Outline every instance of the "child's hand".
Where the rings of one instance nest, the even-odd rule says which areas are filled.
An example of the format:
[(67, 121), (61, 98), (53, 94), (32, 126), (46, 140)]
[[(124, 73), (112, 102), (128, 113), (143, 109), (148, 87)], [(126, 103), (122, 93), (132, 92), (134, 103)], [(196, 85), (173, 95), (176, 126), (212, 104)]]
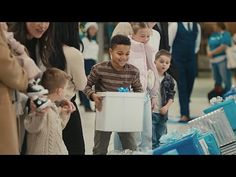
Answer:
[(102, 100), (103, 98), (102, 97), (97, 95), (98, 94), (93, 93), (91, 97), (94, 101), (95, 102), (95, 106), (99, 112), (100, 110), (101, 112), (102, 106)]
[(210, 59), (211, 58), (213, 57), (213, 53), (211, 51), (207, 51), (207, 55)]
[(76, 109), (73, 103), (70, 101), (66, 99), (65, 99), (61, 102), (60, 106), (62, 107), (62, 110), (64, 110), (69, 113), (71, 113), (75, 111)]
[(71, 113), (70, 110), (69, 106), (66, 105), (66, 106), (61, 107), (61, 114), (66, 115), (67, 115)]
[(166, 106), (163, 106), (160, 110), (160, 114), (165, 115), (167, 113), (168, 109)]
[(157, 99), (158, 98), (155, 97), (151, 98), (151, 108), (153, 112), (157, 107)]
[(32, 101), (31, 99), (30, 106), (30, 111), (31, 109), (30, 113), (34, 113), (35, 111), (35, 115), (39, 117), (44, 117), (44, 115), (48, 112), (49, 108), (50, 107), (43, 108), (45, 109), (38, 110), (36, 106)]

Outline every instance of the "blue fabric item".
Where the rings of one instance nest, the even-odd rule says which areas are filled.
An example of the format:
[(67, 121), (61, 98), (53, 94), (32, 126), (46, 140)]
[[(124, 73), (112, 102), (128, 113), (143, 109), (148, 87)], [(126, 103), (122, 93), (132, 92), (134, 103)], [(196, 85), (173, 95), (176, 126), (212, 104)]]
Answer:
[[(231, 34), (229, 32), (225, 31), (223, 32), (217, 32), (211, 33), (213, 34), (209, 37), (208, 42), (209, 47), (211, 51), (217, 48), (223, 44), (229, 46), (231, 46)], [(213, 57), (217, 57), (220, 56), (225, 55), (225, 51), (222, 51), (221, 53), (213, 55)]]
[(153, 155), (167, 155), (165, 154), (171, 155), (169, 154), (176, 155), (176, 154), (183, 155), (204, 155), (204, 151), (203, 151), (202, 147), (199, 142), (197, 133), (193, 133), (188, 135), (172, 143), (167, 144), (153, 150)]

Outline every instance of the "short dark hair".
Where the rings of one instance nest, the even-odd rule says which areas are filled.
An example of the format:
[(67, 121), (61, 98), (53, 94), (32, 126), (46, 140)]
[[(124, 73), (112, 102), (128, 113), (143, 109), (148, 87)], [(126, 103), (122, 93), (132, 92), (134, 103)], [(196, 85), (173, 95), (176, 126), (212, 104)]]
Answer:
[(226, 26), (225, 23), (221, 22), (218, 22), (215, 24), (223, 30), (226, 30)]
[(41, 81), (41, 85), (46, 89), (48, 89), (49, 93), (53, 93), (57, 88), (62, 88), (66, 85), (67, 81), (71, 79), (69, 75), (65, 72), (64, 71), (57, 68), (51, 67), (53, 68), (48, 68), (43, 74)]
[(112, 37), (110, 44), (110, 48), (112, 49), (117, 45), (126, 45), (130, 46), (131, 45), (131, 41), (130, 40), (127, 36), (118, 34), (119, 35), (114, 35), (116, 36)]
[(160, 56), (164, 55), (170, 58), (171, 60), (171, 53), (169, 51), (162, 49), (158, 51), (155, 56), (155, 60), (159, 59), (160, 57)]

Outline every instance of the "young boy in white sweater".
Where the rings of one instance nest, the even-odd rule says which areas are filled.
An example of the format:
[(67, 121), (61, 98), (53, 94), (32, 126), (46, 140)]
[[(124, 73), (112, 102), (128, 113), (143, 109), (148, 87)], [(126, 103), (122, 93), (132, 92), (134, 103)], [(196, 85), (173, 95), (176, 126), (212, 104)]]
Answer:
[(65, 127), (69, 119), (70, 115), (75, 109), (74, 105), (69, 101), (65, 101), (65, 89), (68, 83), (69, 77), (65, 72), (56, 68), (50, 68), (45, 71), (42, 77), (41, 84), (50, 92), (47, 96), (52, 102), (51, 106), (44, 109), (40, 111), (35, 111), (35, 104), (32, 104), (31, 109), (32, 107), (31, 113), (25, 118), (24, 123), (25, 127), (28, 132), (27, 139), (27, 147), (26, 154), (33, 155), (53, 155), (57, 154), (62, 155), (67, 155), (68, 153), (67, 149), (62, 138), (62, 131)]

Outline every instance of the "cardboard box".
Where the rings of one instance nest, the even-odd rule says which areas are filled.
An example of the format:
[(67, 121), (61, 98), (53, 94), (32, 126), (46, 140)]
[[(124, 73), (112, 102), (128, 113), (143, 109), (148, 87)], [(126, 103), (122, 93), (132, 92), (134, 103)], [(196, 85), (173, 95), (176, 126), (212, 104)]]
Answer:
[(122, 92), (97, 92), (98, 95), (103, 97), (102, 105), (102, 109), (101, 112), (100, 112), (96, 110), (96, 130), (106, 131), (121, 132), (139, 132), (143, 130), (143, 120), (144, 98), (144, 93)]

